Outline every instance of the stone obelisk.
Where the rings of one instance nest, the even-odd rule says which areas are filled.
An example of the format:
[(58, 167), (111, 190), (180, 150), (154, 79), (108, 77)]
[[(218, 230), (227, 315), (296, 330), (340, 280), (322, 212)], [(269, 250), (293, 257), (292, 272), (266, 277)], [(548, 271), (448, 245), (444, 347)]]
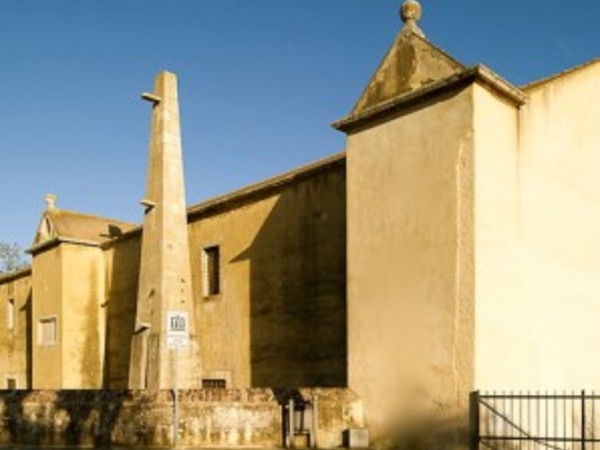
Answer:
[[(186, 207), (177, 85), (177, 78), (173, 73), (161, 72), (156, 76), (154, 93), (141, 95), (153, 104), (146, 194), (142, 202), (145, 209), (142, 239), (141, 259), (134, 334), (132, 338), (129, 383), (131, 389), (162, 389), (199, 387), (198, 376), (197, 346), (194, 326)], [(187, 314), (190, 338), (187, 346), (173, 350), (167, 346), (167, 316), (175, 311)]]

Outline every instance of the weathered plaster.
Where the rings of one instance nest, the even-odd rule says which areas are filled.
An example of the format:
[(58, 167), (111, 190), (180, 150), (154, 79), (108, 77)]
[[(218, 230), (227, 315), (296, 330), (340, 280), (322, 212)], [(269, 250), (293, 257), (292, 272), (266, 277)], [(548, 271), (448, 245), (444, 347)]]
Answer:
[(348, 240), (348, 363), (349, 385), (365, 402), (367, 420), (376, 440), (400, 429), (399, 423), (415, 428), (420, 420), (454, 421), (464, 413), (467, 396), (472, 384), (472, 349), (473, 343), (471, 238), (468, 234), (472, 204), (467, 196), (459, 199), (458, 195), (471, 192), (473, 131), (473, 88), (465, 88), (399, 113), (370, 127), (349, 135), (347, 152)]
[[(211, 373), (228, 373), (234, 387), (263, 386), (342, 386), (346, 384), (345, 292), (345, 165), (338, 164), (326, 171), (318, 171), (294, 182), (216, 212), (210, 208), (203, 214), (195, 213), (190, 225), (190, 245), (197, 324), (203, 335), (200, 345), (204, 376), (210, 378)], [(201, 249), (215, 244), (221, 247), (222, 273), (222, 292), (218, 296), (203, 298)]]
[[(27, 269), (13, 275), (0, 277), (0, 388), (6, 388), (8, 384), (8, 378), (16, 379), (18, 388), (25, 388), (30, 385), (31, 367), (31, 308), (32, 304), (31, 279), (31, 271)], [(13, 303), (12, 310), (13, 314), (12, 329), (9, 329), (9, 300)]]
[[(478, 149), (477, 215), (478, 333), (477, 386), (481, 388), (512, 389), (578, 389), (595, 385), (600, 374), (594, 355), (600, 354), (600, 344), (596, 336), (600, 261), (600, 187), (598, 173), (600, 166), (600, 130), (598, 123), (600, 104), (592, 99), (600, 97), (600, 63), (596, 62), (531, 85), (526, 90), (530, 100), (518, 113), (493, 101), (480, 98), (487, 106), (481, 138), (488, 141)], [(510, 355), (510, 365), (497, 354)]]

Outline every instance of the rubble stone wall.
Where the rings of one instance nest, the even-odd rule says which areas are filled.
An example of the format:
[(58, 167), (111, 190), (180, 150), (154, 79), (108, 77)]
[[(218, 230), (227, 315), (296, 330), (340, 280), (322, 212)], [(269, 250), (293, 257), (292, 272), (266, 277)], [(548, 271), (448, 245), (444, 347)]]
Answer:
[[(63, 390), (59, 391), (0, 391), (0, 445), (13, 444), (49, 446), (123, 446), (165, 447), (173, 445), (174, 396), (172, 391), (105, 391)], [(268, 389), (230, 389), (226, 390), (178, 390), (178, 447), (282, 447), (284, 436), (283, 408), (292, 393)], [(342, 434), (345, 429), (362, 426), (362, 404), (352, 392), (345, 388), (318, 389), (297, 389), (292, 395), (309, 400), (318, 397), (319, 446), (323, 448), (342, 446)]]

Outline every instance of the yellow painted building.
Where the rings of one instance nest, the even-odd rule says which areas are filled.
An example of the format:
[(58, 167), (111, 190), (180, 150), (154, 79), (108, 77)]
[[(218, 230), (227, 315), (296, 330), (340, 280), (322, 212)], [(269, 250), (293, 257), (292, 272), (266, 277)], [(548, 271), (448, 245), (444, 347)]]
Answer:
[(466, 67), (428, 41), (418, 26), (421, 6), (410, 0), (403, 5), (404, 27), (350, 114), (333, 125), (347, 135), (347, 151), (218, 198), (185, 208), (175, 75), (160, 73), (154, 93), (144, 95), (153, 105), (153, 125), (144, 226), (62, 210), (50, 195), (31, 249), (32, 267), (0, 277), (0, 382), (4, 387), (23, 389), (171, 388), (174, 353), (166, 347), (165, 320), (171, 310), (183, 311), (191, 317), (189, 341), (180, 363), (182, 387), (275, 387), (348, 386), (363, 399), (367, 424), (376, 440), (431, 419), (465, 426), (469, 392), (475, 389), (579, 389), (596, 385), (600, 377), (600, 342), (595, 333), (600, 304), (600, 101), (600, 60), (519, 88), (483, 66)]

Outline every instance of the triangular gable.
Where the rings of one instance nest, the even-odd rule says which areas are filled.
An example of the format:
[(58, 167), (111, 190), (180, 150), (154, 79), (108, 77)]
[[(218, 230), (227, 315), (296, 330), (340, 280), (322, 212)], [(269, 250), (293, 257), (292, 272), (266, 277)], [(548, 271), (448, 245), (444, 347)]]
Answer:
[(465, 66), (451, 57), (414, 31), (405, 27), (398, 35), (393, 45), (374, 75), (351, 113), (354, 116), (376, 107), (396, 97), (419, 89), (430, 84), (447, 78), (464, 70)]
[(56, 229), (53, 223), (51, 216), (46, 211), (42, 216), (36, 232), (33, 244), (34, 247), (45, 242), (47, 242), (57, 237), (56, 233)]

